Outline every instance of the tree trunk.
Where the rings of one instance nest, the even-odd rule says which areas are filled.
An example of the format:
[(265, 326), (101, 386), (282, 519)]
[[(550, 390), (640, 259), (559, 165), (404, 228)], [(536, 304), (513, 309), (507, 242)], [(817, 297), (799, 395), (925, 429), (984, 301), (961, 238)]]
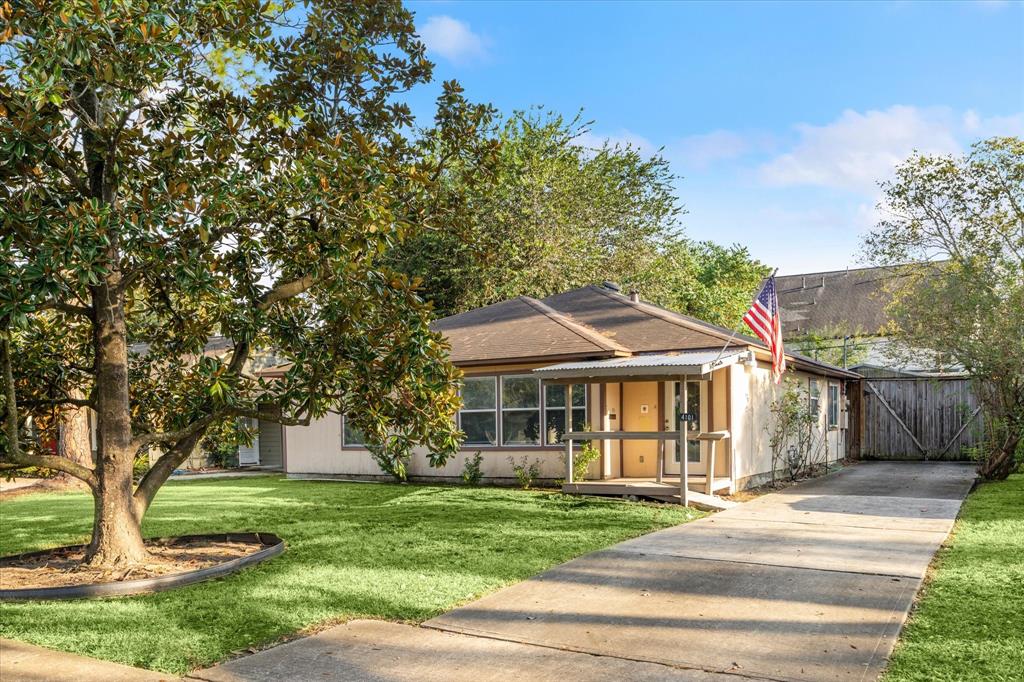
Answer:
[(977, 472), (986, 480), (1005, 480), (1016, 467), (1015, 453), (1022, 436), (1009, 436), (998, 450), (980, 464)]
[(141, 537), (140, 517), (135, 514), (133, 495), (133, 463), (135, 452), (131, 431), (126, 329), (120, 283), (121, 274), (115, 271), (93, 293), (96, 388), (97, 435), (98, 447), (96, 467), (97, 485), (93, 493), (95, 509), (93, 535), (86, 556), (86, 562), (92, 565), (113, 568), (142, 563), (149, 557)]

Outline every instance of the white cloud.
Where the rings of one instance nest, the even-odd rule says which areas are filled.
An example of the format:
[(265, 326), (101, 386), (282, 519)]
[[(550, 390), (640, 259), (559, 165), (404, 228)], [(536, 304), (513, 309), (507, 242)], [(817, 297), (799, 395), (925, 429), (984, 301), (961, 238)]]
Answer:
[(1012, 115), (1004, 116), (982, 117), (973, 110), (968, 110), (964, 115), (963, 120), (964, 130), (974, 139), (981, 139), (996, 136), (1024, 136), (1024, 112)]
[[(928, 154), (954, 154), (963, 150), (956, 133), (968, 120), (957, 121), (946, 108), (923, 109), (907, 106), (894, 106), (884, 110), (873, 110), (862, 113), (851, 110), (844, 111), (838, 119), (824, 126), (801, 124), (796, 126), (798, 141), (790, 151), (774, 158), (761, 166), (760, 175), (767, 184), (777, 186), (810, 185), (870, 192), (877, 182), (890, 177), (893, 168), (915, 151)], [(979, 127), (981, 121), (973, 121)]]
[(683, 165), (702, 170), (706, 169), (716, 162), (736, 159), (754, 153), (763, 153), (773, 148), (776, 144), (771, 137), (763, 134), (743, 133), (726, 130), (715, 130), (707, 133), (691, 135), (672, 143), (669, 147), (671, 157)]
[(485, 58), (487, 54), (487, 39), (483, 36), (473, 32), (469, 24), (445, 15), (431, 16), (419, 30), (420, 36), (429, 52), (440, 56), (457, 64)]

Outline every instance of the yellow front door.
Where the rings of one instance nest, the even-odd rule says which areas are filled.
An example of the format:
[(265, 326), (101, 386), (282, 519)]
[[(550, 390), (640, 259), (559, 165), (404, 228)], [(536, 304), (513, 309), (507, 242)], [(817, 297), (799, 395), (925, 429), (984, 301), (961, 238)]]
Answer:
[[(659, 407), (660, 399), (657, 382), (623, 382), (622, 387), (622, 409), (621, 422), (623, 431), (660, 431), (659, 416)], [(654, 441), (623, 440), (622, 445), (622, 476), (627, 477), (654, 477), (657, 473), (657, 456), (659, 443)]]

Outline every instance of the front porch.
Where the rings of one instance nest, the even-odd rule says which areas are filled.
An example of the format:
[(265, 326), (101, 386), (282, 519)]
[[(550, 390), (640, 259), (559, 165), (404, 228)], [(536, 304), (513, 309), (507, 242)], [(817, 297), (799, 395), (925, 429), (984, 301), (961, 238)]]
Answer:
[[(731, 369), (750, 357), (748, 351), (696, 351), (561, 364), (534, 370), (546, 386), (587, 384), (595, 389), (599, 404), (593, 429), (569, 422), (560, 438), (565, 445), (566, 477), (563, 492), (578, 494), (643, 497), (719, 509), (729, 504), (715, 494), (735, 491), (737, 474), (731, 436)], [(598, 470), (589, 472), (599, 480), (574, 481), (574, 443), (591, 442), (601, 453)]]

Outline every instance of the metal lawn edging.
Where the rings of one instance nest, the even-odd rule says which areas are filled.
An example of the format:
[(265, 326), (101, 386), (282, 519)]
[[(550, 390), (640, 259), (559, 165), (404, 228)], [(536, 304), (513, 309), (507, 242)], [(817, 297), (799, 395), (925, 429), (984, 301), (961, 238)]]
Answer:
[[(269, 533), (223, 533), (188, 535), (166, 538), (148, 538), (147, 543), (168, 546), (199, 540), (248, 543), (263, 546), (260, 550), (231, 560), (201, 569), (142, 579), (80, 585), (36, 588), (0, 589), (0, 601), (61, 600), (98, 598), (148, 594), (164, 591), (226, 576), (281, 554), (285, 548), (284, 541), (276, 535)], [(62, 550), (74, 550), (83, 549), (88, 545), (73, 545), (8, 556), (0, 558), (0, 569), (5, 565)]]

